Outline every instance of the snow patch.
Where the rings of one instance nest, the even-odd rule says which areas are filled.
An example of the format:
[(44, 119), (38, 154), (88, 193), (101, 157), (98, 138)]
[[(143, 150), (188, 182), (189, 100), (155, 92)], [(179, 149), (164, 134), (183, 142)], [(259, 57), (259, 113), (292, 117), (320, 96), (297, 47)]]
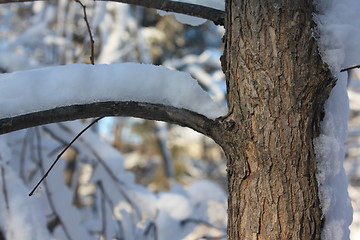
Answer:
[(345, 0), (341, 1), (333, 0), (317, 0), (320, 13), (314, 16), (317, 25), (317, 29), (319, 36), (318, 42), (324, 61), (328, 64), (334, 72), (338, 72), (343, 68), (354, 66), (359, 64), (360, 52), (359, 42), (360, 40), (360, 21), (359, 16), (360, 8), (360, 4), (358, 0)]
[(345, 149), (344, 145), (347, 135), (347, 119), (349, 111), (348, 98), (346, 92), (346, 74), (344, 73), (339, 76), (337, 84), (332, 91), (325, 105), (325, 116), (321, 126), (322, 131), (321, 135), (314, 140), (315, 151), (317, 158), (317, 168), (318, 166), (317, 178), (319, 185), (319, 196), (323, 213), (325, 217), (325, 223), (322, 235), (322, 239), (327, 240), (342, 240), (349, 239), (350, 232), (349, 227), (352, 221), (352, 208), (347, 189), (348, 183), (345, 171), (343, 166), (343, 162), (345, 157)]
[(171, 70), (164, 67), (145, 64), (129, 63), (119, 63), (110, 65), (96, 65), (76, 64), (63, 66), (50, 67), (39, 69), (9, 73), (0, 75), (0, 118), (11, 117), (23, 114), (45, 110), (52, 109), (56, 107), (105, 101), (134, 101), (168, 105), (197, 112), (210, 118), (216, 118), (226, 113), (226, 110), (212, 100), (206, 92), (202, 90), (195, 80), (187, 73)]
[(317, 156), (318, 168), (317, 178), (319, 185), (320, 202), (325, 219), (325, 223), (322, 235), (322, 239), (327, 240), (342, 240), (349, 239), (349, 226), (352, 221), (352, 209), (347, 188), (348, 184), (347, 179), (343, 165), (345, 154), (344, 143), (347, 136), (347, 123), (349, 111), (349, 103), (346, 89), (347, 87), (347, 73), (340, 73), (341, 68), (351, 67), (360, 63), (360, 50), (359, 46), (360, 38), (360, 23), (358, 15), (360, 11), (360, 5), (358, 0), (346, 0), (342, 1), (332, 0), (317, 0), (319, 13), (314, 16), (317, 26), (318, 43), (323, 59), (329, 66), (337, 80), (337, 84), (332, 91), (325, 105), (325, 116), (321, 126), (321, 135), (314, 140), (315, 151)]

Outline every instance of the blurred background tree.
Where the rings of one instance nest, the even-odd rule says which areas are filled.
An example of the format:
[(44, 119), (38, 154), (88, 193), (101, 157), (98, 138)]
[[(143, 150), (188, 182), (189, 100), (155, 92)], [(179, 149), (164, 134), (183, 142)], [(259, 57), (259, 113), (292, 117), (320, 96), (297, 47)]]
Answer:
[[(29, 236), (37, 236), (40, 231), (42, 236), (36, 239), (190, 239), (205, 238), (218, 239), (226, 237), (226, 162), (220, 148), (210, 139), (189, 129), (160, 122), (137, 119), (112, 117), (104, 119), (76, 142), (66, 153), (50, 177), (43, 183), (34, 202), (28, 204), (25, 189), (31, 189), (40, 178), (56, 156), (91, 119), (48, 125), (9, 134), (0, 137), (0, 150), (4, 168), (2, 185), (5, 190), (1, 196), (11, 209), (11, 201), (17, 197), (23, 198), (29, 209), (19, 212), (10, 211), (1, 217), (16, 217), (40, 219), (45, 216), (46, 220), (36, 220), (38, 227), (33, 226), (33, 221), (5, 225), (0, 223), (0, 231), (5, 238), (20, 239), (23, 235), (16, 235), (16, 229), (30, 225), (33, 230), (23, 231)], [(155, 10), (118, 3), (83, 1), (86, 6), (87, 14), (95, 42), (95, 64), (108, 64), (122, 62), (137, 62), (164, 65), (170, 68), (189, 72), (216, 101), (225, 104), (225, 83), (219, 59), (222, 53), (221, 39), (224, 32), (224, 28), (208, 22), (196, 27), (182, 24), (175, 19), (173, 15), (159, 16)], [(84, 19), (83, 10), (75, 1), (60, 0), (56, 1), (13, 4), (2, 4), (0, 10), (0, 69), (2, 73), (48, 66), (81, 63), (90, 64), (90, 40)], [(18, 187), (6, 179), (18, 178)], [(45, 212), (33, 213), (41, 204)], [(13, 189), (24, 189), (20, 193)], [(10, 155), (4, 155), (9, 149)], [(43, 228), (39, 227), (45, 221)]]

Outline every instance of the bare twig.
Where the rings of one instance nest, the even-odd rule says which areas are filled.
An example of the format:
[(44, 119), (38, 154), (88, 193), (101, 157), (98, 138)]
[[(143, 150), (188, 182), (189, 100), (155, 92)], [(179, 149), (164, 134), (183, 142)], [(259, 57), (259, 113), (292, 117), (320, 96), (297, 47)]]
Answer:
[[(139, 219), (141, 216), (141, 212), (139, 208), (136, 204), (128, 195), (127, 191), (121, 187), (125, 185), (125, 184), (122, 180), (115, 175), (113, 170), (106, 164), (106, 162), (100, 155), (96, 150), (96, 149), (86, 142), (86, 139), (80, 139), (80, 141), (83, 140), (83, 143), (89, 150), (104, 169), (108, 174), (108, 176), (112, 178), (113, 181), (117, 183), (117, 188), (124, 198), (132, 207), (134, 211), (134, 217), (138, 217)], [(59, 123), (58, 124), (59, 126), (66, 131), (71, 132), (71, 131), (65, 124)]]
[(101, 212), (102, 210), (101, 217), (102, 221), (101, 234), (103, 239), (107, 239), (106, 234), (106, 213), (105, 196), (106, 198), (104, 190), (102, 186), (102, 184), (99, 180), (98, 184), (101, 194)]
[[(78, 139), (80, 140), (77, 142), (82, 142), (82, 143), (86, 149), (87, 148), (95, 158), (99, 166), (94, 166), (94, 170), (97, 167), (101, 166), (107, 172), (109, 177), (116, 183), (117, 190), (121, 193), (125, 200), (129, 203), (133, 210), (134, 214), (132, 215), (134, 222), (141, 218), (141, 212), (138, 206), (137, 205), (128, 195), (126, 188), (123, 187), (125, 184), (122, 180), (115, 175), (113, 171), (106, 163), (105, 159), (103, 159), (93, 146), (87, 142), (85, 138), (82, 139)], [(65, 144), (67, 144), (66, 140), (63, 139), (57, 135), (56, 134), (53, 128), (47, 128), (45, 125), (44, 128), (48, 134), (50, 134), (52, 138), (53, 138)], [(58, 126), (63, 130), (71, 134), (73, 133), (73, 130), (69, 128), (69, 127), (62, 123), (58, 123), (57, 126)], [(74, 146), (75, 149), (78, 146)]]
[[(157, 226), (155, 221), (151, 221), (147, 227), (144, 231), (144, 234), (146, 238), (152, 229), (153, 229), (154, 235), (154, 240), (158, 240), (158, 233)], [(157, 213), (156, 214), (157, 216)]]
[[(107, 202), (111, 209), (115, 209), (115, 205), (111, 200), (111, 198), (107, 195), (105, 190), (101, 181), (97, 181), (96, 184), (98, 187), (102, 195), (103, 200)], [(119, 229), (123, 230), (123, 227), (121, 221), (115, 218), (114, 213), (112, 213), (112, 214), (115, 220), (116, 219), (116, 223), (118, 224), (119, 228)], [(102, 207), (104, 207), (103, 210), (103, 211), (107, 210), (105, 208), (105, 202), (104, 202)], [(106, 222), (104, 218), (103, 221), (103, 225), (104, 223), (106, 227)], [(104, 239), (106, 239), (105, 237)]]
[(355, 65), (357, 66), (354, 66), (342, 69), (341, 70), (340, 72), (342, 72), (357, 68), (360, 68), (360, 65)]
[(29, 196), (32, 196), (35, 191), (41, 183), (48, 175), (49, 173), (56, 164), (60, 158), (65, 152), (80, 136), (88, 129), (93, 125), (104, 117), (100, 117), (96, 119), (85, 128), (79, 133), (77, 135), (64, 149), (57, 157), (46, 173), (45, 173), (41, 179), (34, 188), (29, 194)]
[(165, 126), (159, 124), (161, 123), (154, 123), (155, 135), (156, 141), (163, 159), (165, 174), (167, 178), (167, 180), (170, 186), (172, 186), (171, 185), (175, 179), (175, 175), (174, 171), (173, 160), (169, 149), (167, 145), (167, 125)]
[[(85, 142), (83, 142), (84, 144), (90, 151), (95, 157), (98, 162), (103, 166), (105, 170), (109, 175), (112, 179), (120, 185), (124, 185), (125, 183), (118, 178), (116, 176), (111, 169), (100, 156), (94, 149)], [(69, 133), (73, 133), (73, 131), (64, 124), (60, 123), (56, 124), (62, 129), (65, 131)]]
[(91, 51), (90, 61), (93, 66), (95, 64), (94, 51), (94, 45), (95, 41), (94, 41), (92, 32), (91, 31), (90, 25), (88, 21), (86, 10), (86, 6), (79, 0), (75, 0), (76, 2), (80, 4), (83, 9), (84, 19), (86, 23), (88, 32), (90, 37)]

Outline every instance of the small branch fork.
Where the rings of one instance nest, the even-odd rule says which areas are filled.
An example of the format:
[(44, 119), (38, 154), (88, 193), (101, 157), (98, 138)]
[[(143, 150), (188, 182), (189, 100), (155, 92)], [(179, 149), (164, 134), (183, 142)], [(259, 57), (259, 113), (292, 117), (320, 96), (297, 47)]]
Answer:
[(88, 32), (90, 37), (91, 51), (90, 61), (92, 65), (95, 65), (94, 50), (94, 45), (95, 41), (94, 41), (92, 32), (91, 31), (90, 25), (88, 21), (86, 9), (86, 6), (79, 0), (75, 0), (75, 2), (79, 3), (83, 9), (84, 18), (87, 28)]

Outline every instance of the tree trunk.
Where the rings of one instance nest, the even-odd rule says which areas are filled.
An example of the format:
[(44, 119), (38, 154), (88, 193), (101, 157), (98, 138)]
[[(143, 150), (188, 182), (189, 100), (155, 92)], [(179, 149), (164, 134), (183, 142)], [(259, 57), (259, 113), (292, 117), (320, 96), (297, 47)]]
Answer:
[(277, 0), (273, 1), (263, 0), (252, 1), (234, 0), (227, 0), (227, 17), (226, 22), (225, 51), (222, 61), (227, 80), (228, 100), (230, 114), (224, 121), (230, 123), (228, 129), (216, 140), (223, 148), (228, 160), (228, 185), (229, 190), (228, 211), (228, 240), (247, 239), (306, 239), (320, 239), (323, 220), (318, 195), (318, 184), (316, 178), (316, 163), (313, 140), (319, 133), (319, 127), (323, 114), (323, 106), (335, 82), (328, 68), (321, 60), (313, 34), (314, 26), (312, 19), (314, 8), (312, 0)]

